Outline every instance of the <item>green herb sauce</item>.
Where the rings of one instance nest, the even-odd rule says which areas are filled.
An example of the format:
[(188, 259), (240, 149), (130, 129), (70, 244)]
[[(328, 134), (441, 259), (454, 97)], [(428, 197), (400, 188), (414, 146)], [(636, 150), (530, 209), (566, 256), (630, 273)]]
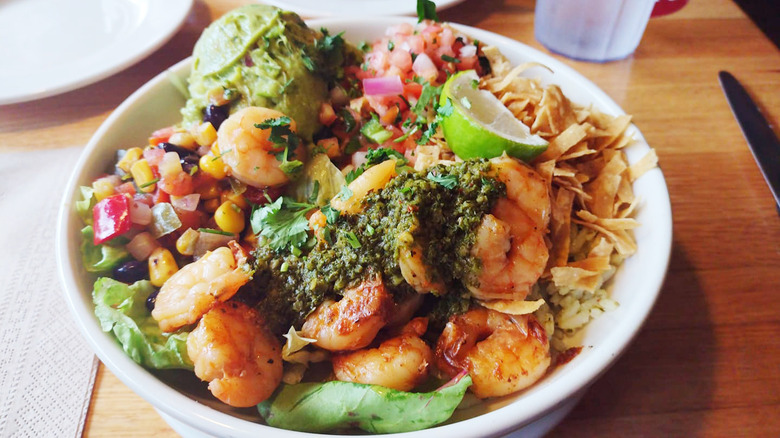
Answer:
[(336, 221), (322, 229), (323, 241), (314, 243), (309, 251), (297, 256), (285, 251), (277, 252), (263, 244), (254, 252), (257, 270), (252, 283), (261, 307), (275, 331), (284, 332), (292, 324), (299, 328), (307, 315), (326, 298), (337, 298), (348, 288), (358, 284), (369, 275), (381, 274), (386, 286), (398, 300), (407, 294), (417, 293), (404, 281), (398, 262), (400, 248), (415, 243), (424, 249), (423, 259), (433, 280), (446, 284), (447, 294), (431, 305), (432, 325), (442, 325), (449, 315), (467, 310), (469, 296), (463, 284), (475, 284), (480, 267), (479, 261), (470, 255), (476, 229), (485, 213), (489, 212), (498, 198), (505, 195), (505, 184), (487, 175), (491, 165), (485, 160), (471, 160), (447, 166), (434, 166), (423, 172), (403, 171), (381, 190), (370, 192), (363, 201), (363, 212), (355, 215), (340, 215)]

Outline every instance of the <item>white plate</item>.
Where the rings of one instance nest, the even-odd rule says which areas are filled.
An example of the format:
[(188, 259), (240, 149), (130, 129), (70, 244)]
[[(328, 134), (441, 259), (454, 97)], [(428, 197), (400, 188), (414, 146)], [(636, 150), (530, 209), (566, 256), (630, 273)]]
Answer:
[[(263, 0), (263, 2), (295, 12), (305, 17), (354, 16), (379, 16), (402, 15), (417, 15), (416, 6), (418, 0)], [(437, 10), (442, 10), (460, 3), (465, 0), (435, 0)]]
[(72, 90), (93, 83), (127, 67), (156, 50), (176, 32), (191, 8), (192, 0), (7, 0), (0, 3), (0, 105), (22, 102), (50, 96)]
[[(257, 417), (247, 417), (247, 410), (236, 410), (214, 400), (191, 373), (152, 373), (133, 362), (122, 350), (113, 338), (102, 332), (93, 312), (91, 297), (91, 278), (82, 269), (79, 251), (81, 223), (72, 206), (78, 198), (78, 186), (86, 184), (114, 163), (116, 150), (129, 144), (142, 144), (151, 131), (180, 120), (179, 109), (185, 101), (169, 79), (170, 73), (186, 79), (191, 61), (185, 60), (156, 77), (128, 98), (102, 125), (87, 145), (68, 184), (59, 217), (56, 244), (60, 273), (66, 292), (66, 298), (81, 331), (99, 357), (116, 376), (156, 408), (179, 429), (192, 428), (206, 435), (245, 437), (268, 436), (305, 436), (300, 433), (270, 428), (257, 423)], [(589, 324), (582, 338), (583, 351), (568, 363), (555, 369), (536, 385), (521, 393), (489, 401), (468, 409), (457, 411), (450, 423), (432, 429), (404, 434), (404, 437), (444, 436), (477, 437), (502, 435), (527, 426), (533, 430), (546, 430), (557, 423), (580, 395), (617, 360), (643, 325), (659, 293), (668, 265), (672, 239), (672, 221), (669, 195), (660, 169), (652, 169), (633, 184), (640, 201), (636, 217), (642, 225), (634, 230), (639, 250), (621, 266), (614, 278), (610, 293), (620, 304), (618, 309), (604, 314)], [(543, 53), (510, 39), (475, 28), (455, 26), (486, 44), (495, 45), (515, 64), (532, 60), (547, 65), (554, 73), (540, 68), (536, 71), (544, 82), (559, 84), (564, 92), (576, 103), (593, 106), (609, 114), (623, 114), (621, 108), (596, 86), (566, 65)], [(409, 18), (377, 18), (323, 19), (309, 21), (312, 28), (326, 27), (335, 33), (344, 30), (349, 41), (373, 40), (383, 35), (387, 26), (416, 20)], [(633, 124), (628, 131), (637, 140), (625, 150), (631, 163), (635, 162), (650, 150), (639, 130)]]

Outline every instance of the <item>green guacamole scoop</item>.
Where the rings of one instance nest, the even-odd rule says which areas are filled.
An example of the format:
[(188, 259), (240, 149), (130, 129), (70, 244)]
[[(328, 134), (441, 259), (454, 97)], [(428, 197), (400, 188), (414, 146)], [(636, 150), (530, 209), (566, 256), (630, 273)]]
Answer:
[(193, 64), (188, 87), (190, 97), (182, 111), (185, 126), (201, 122), (206, 108), (211, 104), (229, 102), (229, 113), (248, 106), (260, 106), (275, 109), (289, 116), (296, 122), (299, 135), (308, 140), (319, 127), (318, 114), (320, 105), (327, 95), (327, 81), (317, 73), (319, 55), (315, 45), (318, 33), (308, 28), (298, 15), (268, 5), (246, 5), (227, 13), (207, 27), (194, 47)]

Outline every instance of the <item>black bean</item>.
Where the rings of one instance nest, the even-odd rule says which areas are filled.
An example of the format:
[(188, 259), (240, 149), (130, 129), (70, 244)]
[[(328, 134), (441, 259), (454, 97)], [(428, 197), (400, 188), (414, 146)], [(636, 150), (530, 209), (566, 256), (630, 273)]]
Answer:
[(167, 142), (159, 143), (158, 147), (162, 148), (166, 152), (175, 152), (179, 155), (180, 159), (192, 155), (197, 157), (197, 153), (195, 151)]
[(229, 110), (227, 105), (220, 106), (214, 105), (209, 105), (205, 110), (203, 120), (205, 122), (210, 122), (215, 129), (219, 129), (223, 121), (228, 118)]
[(159, 292), (159, 290), (154, 290), (148, 297), (145, 303), (146, 307), (149, 312), (153, 312), (155, 305), (157, 296)]
[(113, 277), (117, 280), (127, 283), (132, 283), (144, 279), (149, 277), (148, 264), (146, 261), (140, 261), (133, 260), (122, 263), (113, 270)]

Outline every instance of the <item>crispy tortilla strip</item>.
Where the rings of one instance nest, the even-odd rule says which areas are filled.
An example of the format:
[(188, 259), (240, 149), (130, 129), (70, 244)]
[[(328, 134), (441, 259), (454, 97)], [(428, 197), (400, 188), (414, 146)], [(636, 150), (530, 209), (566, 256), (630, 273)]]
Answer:
[(576, 215), (583, 220), (592, 223), (600, 225), (609, 230), (626, 230), (636, 228), (639, 224), (634, 218), (600, 218), (585, 210), (576, 211)]
[(658, 163), (658, 157), (654, 149), (652, 149), (647, 153), (637, 162), (630, 166), (629, 171), (629, 179), (632, 183), (646, 172), (651, 169), (657, 167)]
[(575, 267), (568, 266), (551, 268), (552, 280), (557, 287), (562, 288), (581, 289), (589, 292), (593, 292), (601, 286), (602, 282), (602, 277), (599, 273)]
[(478, 301), (481, 306), (506, 314), (515, 315), (523, 315), (533, 313), (546, 303), (544, 299), (539, 299), (534, 301), (506, 300), (500, 300)]
[(636, 244), (632, 236), (624, 230), (617, 230), (613, 231), (594, 223), (572, 218), (572, 222), (597, 231), (605, 236), (614, 244), (616, 249), (619, 254), (626, 256), (633, 254), (636, 250)]
[(553, 267), (564, 266), (568, 260), (570, 249), (570, 235), (572, 211), (575, 196), (574, 192), (561, 188), (556, 191), (551, 208), (550, 225), (550, 238), (552, 246), (549, 252), (548, 262), (546, 271), (548, 271)]
[(588, 134), (588, 127), (591, 125), (586, 125), (572, 124), (557, 136), (549, 140), (548, 148), (537, 159), (538, 161), (557, 160), (571, 148), (584, 140)]

